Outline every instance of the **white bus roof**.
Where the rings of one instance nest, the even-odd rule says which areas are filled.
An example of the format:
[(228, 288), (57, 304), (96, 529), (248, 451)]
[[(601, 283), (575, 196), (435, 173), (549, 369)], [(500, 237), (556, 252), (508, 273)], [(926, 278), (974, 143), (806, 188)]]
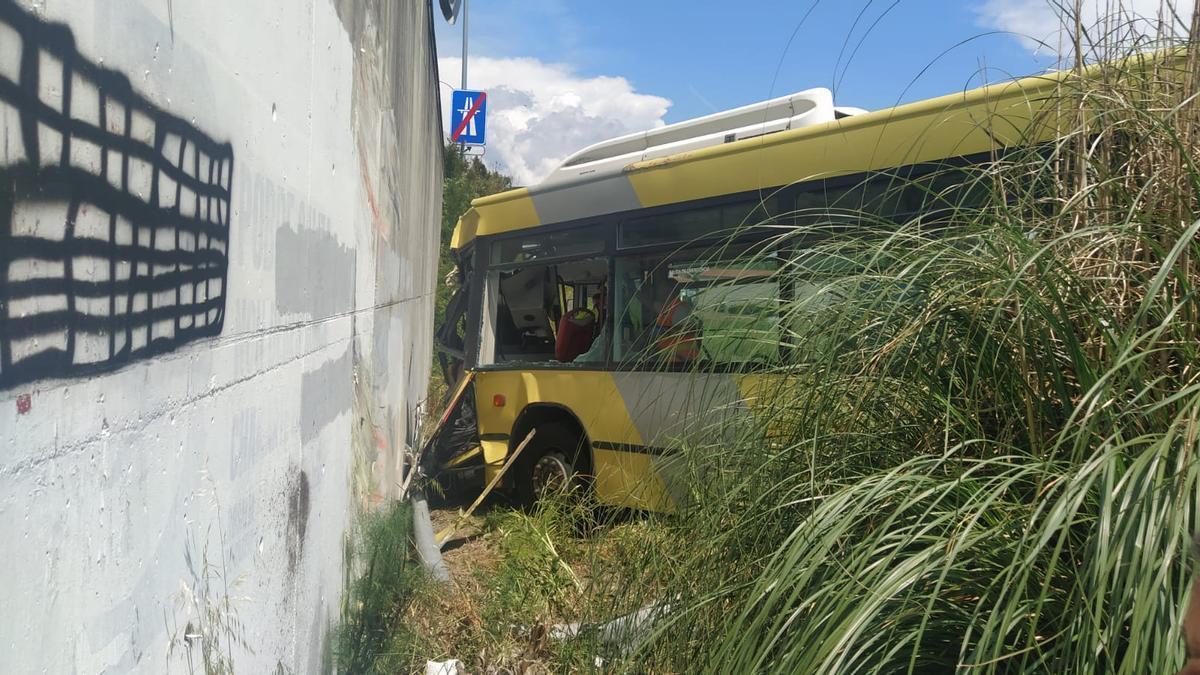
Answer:
[(580, 180), (594, 180), (608, 174), (618, 174), (629, 164), (781, 131), (805, 127), (831, 121), (838, 117), (862, 111), (852, 108), (844, 109), (843, 115), (834, 107), (832, 93), (826, 88), (814, 88), (773, 99), (596, 143), (573, 154), (536, 187), (555, 186)]

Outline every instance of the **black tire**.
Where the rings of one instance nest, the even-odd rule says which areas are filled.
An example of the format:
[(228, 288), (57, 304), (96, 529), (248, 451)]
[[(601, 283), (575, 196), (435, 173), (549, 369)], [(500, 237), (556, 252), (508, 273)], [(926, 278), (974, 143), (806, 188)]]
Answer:
[(586, 462), (584, 442), (577, 430), (564, 422), (550, 422), (536, 426), (536, 434), (524, 450), (513, 469), (517, 471), (515, 480), (516, 496), (521, 503), (529, 505), (536, 503), (542, 496), (552, 491), (582, 488), (583, 478), (578, 469)]

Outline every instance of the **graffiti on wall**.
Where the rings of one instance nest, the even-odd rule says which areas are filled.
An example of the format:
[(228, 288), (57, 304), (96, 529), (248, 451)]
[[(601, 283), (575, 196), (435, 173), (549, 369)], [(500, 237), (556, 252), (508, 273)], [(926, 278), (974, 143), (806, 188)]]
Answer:
[(227, 290), (233, 150), (138, 94), (125, 75), (81, 56), (68, 26), (43, 21), (8, 0), (0, 0), (0, 390), (48, 377), (76, 377), (102, 372), (173, 349), (195, 339), (221, 334), (224, 322)]

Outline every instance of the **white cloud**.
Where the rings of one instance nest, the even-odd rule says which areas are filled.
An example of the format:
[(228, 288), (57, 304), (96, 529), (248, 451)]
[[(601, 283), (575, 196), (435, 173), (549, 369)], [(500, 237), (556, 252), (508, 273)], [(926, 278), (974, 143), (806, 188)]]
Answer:
[[(672, 102), (665, 98), (636, 92), (630, 82), (622, 77), (581, 77), (566, 65), (545, 63), (533, 58), (502, 58), (472, 57), (469, 62), (469, 87), (488, 91), (487, 149), (484, 161), (512, 176), (517, 185), (529, 185), (539, 182), (572, 153), (593, 143), (620, 135), (663, 126), (663, 117)], [(447, 57), (438, 59), (441, 73), (455, 77), (461, 70), (461, 58)], [(450, 91), (442, 86), (443, 122), (449, 136)]]
[[(1080, 13), (1083, 25), (1093, 44), (1111, 45), (1114, 41), (1128, 45), (1133, 39), (1164, 35), (1182, 35), (1192, 16), (1192, 0), (1082, 0)], [(1063, 19), (1065, 8), (1072, 13), (1076, 0), (987, 0), (977, 8), (981, 23), (989, 27), (1014, 32), (1027, 48), (1041, 54), (1054, 55), (1070, 51)], [(1073, 32), (1074, 21), (1072, 17), (1070, 27)]]

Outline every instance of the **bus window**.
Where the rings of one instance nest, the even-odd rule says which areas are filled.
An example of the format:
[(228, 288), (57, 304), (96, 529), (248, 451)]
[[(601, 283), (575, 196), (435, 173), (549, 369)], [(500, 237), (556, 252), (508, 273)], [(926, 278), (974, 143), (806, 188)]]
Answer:
[[(604, 249), (605, 243), (603, 237), (582, 233), (578, 227), (568, 230), (544, 234), (509, 237), (493, 243), (491, 249), (491, 265), (496, 265), (534, 261), (565, 257), (576, 257), (601, 253)], [(585, 228), (585, 232), (594, 232), (594, 227)]]
[(690, 257), (668, 260), (659, 255), (621, 257), (616, 260), (613, 301), (615, 328), (612, 342), (614, 359), (628, 366), (651, 369), (663, 366), (709, 365), (740, 368), (779, 362), (781, 333), (779, 321), (780, 285), (777, 274), (778, 262), (775, 257), (751, 256), (742, 259), (726, 254), (719, 259)]
[(606, 321), (607, 283), (607, 259), (597, 258), (490, 271), (485, 285), (483, 338), (480, 342), (480, 365), (549, 364), (603, 364), (608, 360), (603, 327)]
[(834, 223), (852, 224), (865, 219), (880, 222), (889, 221), (900, 223), (919, 217), (926, 221), (934, 222), (991, 203), (991, 182), (985, 179), (987, 174), (969, 166), (946, 166), (942, 167), (924, 167), (919, 171), (914, 169), (876, 172), (858, 179), (836, 179), (815, 182), (797, 192), (795, 203), (796, 223), (804, 225)]
[(471, 287), (471, 255), (459, 256), (452, 278), (457, 286), (445, 309), (435, 331), (435, 353), (445, 381), (448, 386), (447, 396), (452, 393), (456, 384), (463, 373), (466, 357), (467, 312)]
[(700, 207), (627, 219), (621, 223), (619, 230), (619, 245), (623, 248), (669, 243), (687, 243), (703, 238), (716, 238), (725, 239), (753, 228), (790, 222), (789, 208), (784, 207), (785, 202), (778, 193), (764, 194), (753, 198), (731, 203)]

